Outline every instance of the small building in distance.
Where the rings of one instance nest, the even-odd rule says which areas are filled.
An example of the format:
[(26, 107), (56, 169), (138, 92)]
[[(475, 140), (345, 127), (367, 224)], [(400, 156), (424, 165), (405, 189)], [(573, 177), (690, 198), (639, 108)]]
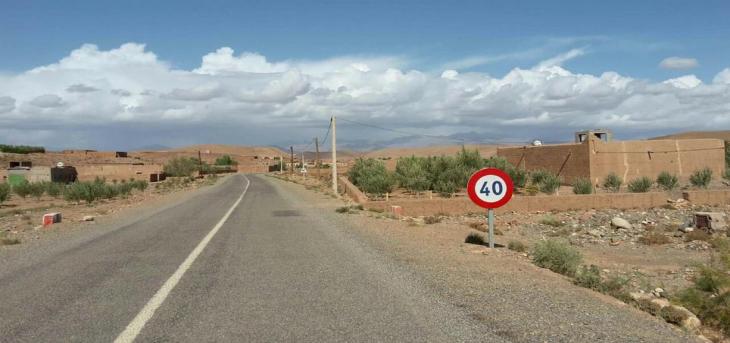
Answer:
[(614, 141), (611, 132), (607, 130), (590, 130), (575, 133), (576, 143), (533, 146), (507, 147), (497, 149), (497, 155), (504, 158), (513, 165), (528, 171), (541, 169), (550, 171), (561, 177), (563, 183), (569, 184), (580, 178), (586, 178), (596, 185), (600, 185), (608, 174), (613, 173), (623, 178), (625, 182), (644, 176), (654, 179), (663, 171), (675, 174), (685, 182), (693, 172), (705, 168), (710, 168), (715, 176), (723, 175), (725, 167), (725, 151), (724, 142), (718, 139), (648, 140)]

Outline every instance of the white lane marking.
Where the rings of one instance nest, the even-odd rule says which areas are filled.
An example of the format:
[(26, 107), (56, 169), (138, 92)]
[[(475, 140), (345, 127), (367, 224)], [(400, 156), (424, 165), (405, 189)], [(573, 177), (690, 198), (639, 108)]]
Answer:
[(250, 180), (244, 176), (247, 183), (241, 195), (221, 219), (193, 250), (172, 275), (153, 296), (119, 336), (115, 339), (114, 343), (130, 343), (134, 341), (145, 325), (153, 316), (156, 310), (160, 307), (167, 297), (196, 259), (202, 252), (213, 237), (219, 230), (242, 200), (244, 197), (250, 185)]

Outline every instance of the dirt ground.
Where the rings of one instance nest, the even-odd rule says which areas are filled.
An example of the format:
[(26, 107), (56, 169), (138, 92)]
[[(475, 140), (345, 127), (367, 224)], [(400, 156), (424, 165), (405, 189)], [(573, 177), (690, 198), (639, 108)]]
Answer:
[[(143, 193), (135, 189), (131, 195), (125, 198), (120, 197), (108, 200), (99, 200), (92, 204), (69, 202), (60, 197), (56, 198), (45, 195), (39, 199), (32, 197), (22, 198), (13, 194), (10, 199), (0, 205), (0, 237), (6, 240), (7, 244), (22, 244), (30, 241), (42, 239), (47, 235), (72, 230), (77, 230), (92, 227), (99, 220), (117, 213), (128, 208), (145, 206), (150, 204), (164, 202), (174, 198), (185, 192), (212, 184), (211, 180), (200, 179), (186, 184), (171, 179), (151, 185)], [(62, 222), (47, 226), (42, 226), (42, 218), (45, 213), (60, 212), (62, 216)], [(83, 221), (85, 216), (94, 216), (94, 221)]]
[[(625, 289), (629, 292), (641, 292), (650, 294), (659, 288), (663, 291), (660, 297), (669, 297), (679, 290), (689, 286), (700, 265), (708, 262), (712, 254), (711, 236), (687, 235), (678, 229), (686, 227), (689, 219), (697, 211), (721, 212), (730, 215), (730, 205), (719, 207), (695, 206), (685, 202), (655, 209), (621, 211), (612, 209), (545, 213), (508, 213), (496, 217), (496, 243), (506, 247), (510, 241), (519, 241), (527, 246), (526, 252), (517, 252), (502, 248), (491, 251), (483, 246), (464, 243), (465, 238), (472, 232), (484, 235), (486, 215), (415, 217), (394, 218), (391, 214), (353, 209), (347, 212), (346, 218), (357, 223), (360, 232), (396, 250), (396, 257), (407, 263), (413, 263), (440, 275), (448, 285), (451, 275), (427, 266), (440, 258), (448, 258), (459, 262), (449, 268), (458, 268), (459, 274), (471, 269), (465, 265), (474, 262), (470, 255), (487, 256), (485, 263), (499, 265), (498, 274), (506, 277), (513, 273), (539, 272), (549, 274), (538, 278), (566, 278), (535, 266), (531, 263), (529, 249), (535, 242), (545, 239), (557, 239), (567, 241), (582, 253), (584, 265), (598, 265), (604, 278), (616, 277), (626, 281)], [(304, 184), (306, 189), (325, 192), (331, 197), (328, 187), (311, 180), (293, 179), (297, 183)], [(660, 244), (647, 244), (643, 238), (649, 231), (665, 237)], [(632, 229), (612, 228), (611, 220), (617, 217), (630, 221)], [(711, 330), (703, 329), (709, 335), (715, 334)], [(600, 297), (609, 297), (596, 293)], [(457, 266), (463, 263), (463, 268)]]

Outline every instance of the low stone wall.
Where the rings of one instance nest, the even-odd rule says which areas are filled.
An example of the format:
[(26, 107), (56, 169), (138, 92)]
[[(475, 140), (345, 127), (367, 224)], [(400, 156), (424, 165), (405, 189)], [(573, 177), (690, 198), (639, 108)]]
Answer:
[(683, 192), (683, 197), (687, 200), (693, 203), (711, 205), (717, 205), (730, 204), (730, 190), (708, 190), (704, 191), (687, 191)]
[(344, 176), (340, 176), (338, 180), (339, 180), (338, 185), (339, 191), (345, 194), (351, 198), (355, 201), (360, 204), (364, 204), (368, 202), (368, 197), (362, 192), (354, 185)]
[[(506, 205), (496, 210), (497, 213), (510, 211), (522, 212), (583, 210), (607, 208), (624, 209), (636, 209), (657, 207), (667, 204), (668, 197), (667, 193), (660, 192), (644, 193), (595, 194), (587, 195), (556, 195), (516, 196)], [(388, 211), (392, 205), (401, 206), (403, 215), (410, 216), (424, 216), (442, 213), (453, 215), (465, 214), (486, 211), (474, 204), (467, 197), (449, 199), (400, 199), (388, 201), (371, 201), (364, 205), (368, 208)], [(690, 191), (685, 193), (684, 198), (695, 204), (717, 205), (730, 203), (730, 191), (724, 190), (720, 191)]]

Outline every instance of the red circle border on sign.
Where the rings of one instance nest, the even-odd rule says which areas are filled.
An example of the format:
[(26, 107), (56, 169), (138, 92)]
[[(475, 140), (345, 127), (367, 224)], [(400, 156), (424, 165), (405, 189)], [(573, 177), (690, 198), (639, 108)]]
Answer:
[[(491, 209), (498, 208), (504, 205), (511, 200), (513, 193), (514, 186), (513, 182), (507, 173), (499, 169), (493, 168), (484, 168), (474, 173), (470, 178), (467, 185), (467, 191), (470, 199), (477, 205), (484, 208)], [(486, 202), (479, 198), (476, 193), (475, 188), (477, 181), (482, 177), (488, 175), (496, 175), (503, 179), (506, 183), (507, 193), (501, 200), (493, 203)]]

